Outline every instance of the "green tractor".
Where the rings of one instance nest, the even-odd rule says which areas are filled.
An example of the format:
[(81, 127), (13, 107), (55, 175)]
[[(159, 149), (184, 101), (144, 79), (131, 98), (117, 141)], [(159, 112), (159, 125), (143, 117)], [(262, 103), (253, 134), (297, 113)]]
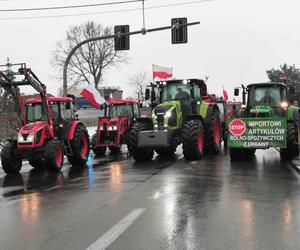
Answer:
[(130, 153), (136, 161), (147, 161), (152, 159), (155, 152), (160, 155), (173, 155), (178, 145), (182, 143), (183, 147), (183, 153), (186, 160), (197, 160), (201, 158), (204, 153), (218, 153), (220, 149), (221, 139), (221, 125), (220, 112), (216, 103), (210, 103), (204, 100), (207, 95), (207, 88), (204, 80), (194, 79), (187, 80), (176, 80), (160, 81), (150, 85), (146, 90), (145, 96), (147, 100), (151, 99), (151, 104), (153, 109), (151, 118), (139, 118), (132, 128), (130, 134)]
[[(299, 150), (298, 146), (299, 140), (299, 111), (298, 107), (293, 106), (289, 96), (294, 95), (294, 90), (291, 86), (289, 89), (285, 83), (254, 83), (247, 86), (242, 85), (243, 97), (241, 116), (229, 119), (229, 129), (228, 146), (230, 149), (230, 156), (232, 160), (239, 160), (252, 158), (254, 156), (256, 149), (279, 148), (280, 155), (282, 160), (290, 160), (299, 154)], [(235, 88), (235, 96), (239, 96), (239, 88)], [(247, 102), (245, 101), (248, 95)]]

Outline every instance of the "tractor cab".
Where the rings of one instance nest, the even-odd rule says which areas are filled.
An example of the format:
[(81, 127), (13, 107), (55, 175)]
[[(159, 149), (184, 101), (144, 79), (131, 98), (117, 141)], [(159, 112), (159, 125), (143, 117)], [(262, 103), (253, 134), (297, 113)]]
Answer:
[(167, 126), (174, 127), (178, 127), (185, 118), (190, 115), (196, 115), (199, 109), (200, 104), (202, 100), (202, 96), (206, 94), (206, 86), (203, 80), (195, 79), (189, 79), (187, 80), (173, 80), (157, 82), (154, 86), (158, 89), (159, 101), (161, 103), (154, 108), (152, 118), (155, 120), (153, 124), (157, 124), (158, 128)]
[(287, 88), (285, 84), (281, 83), (257, 83), (255, 84), (251, 84), (247, 86), (248, 99), (247, 104), (245, 111), (246, 111), (248, 117), (264, 117), (277, 116), (281, 117), (285, 115), (286, 108), (288, 107), (287, 92)]
[[(75, 110), (73, 104), (73, 99), (68, 97), (48, 97), (47, 99), (49, 106), (50, 110), (49, 115), (49, 119), (52, 119), (53, 123), (54, 134), (61, 139), (66, 139), (67, 134), (71, 124), (76, 118), (75, 115)], [(26, 122), (27, 124), (39, 122), (46, 120), (45, 115), (43, 111), (41, 99), (39, 98), (35, 98), (26, 100), (26, 106), (25, 110), (26, 116)]]
[(140, 116), (139, 103), (138, 101), (134, 100), (118, 100), (116, 101), (110, 101), (107, 107), (106, 112), (106, 116), (110, 118), (117, 117), (124, 117), (135, 118)]

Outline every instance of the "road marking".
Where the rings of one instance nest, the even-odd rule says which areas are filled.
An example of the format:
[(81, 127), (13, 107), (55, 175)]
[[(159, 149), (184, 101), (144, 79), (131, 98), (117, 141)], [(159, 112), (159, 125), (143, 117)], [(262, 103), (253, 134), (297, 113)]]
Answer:
[(198, 163), (198, 161), (193, 161), (189, 163), (192, 165), (194, 165)]
[(61, 185), (58, 185), (51, 187), (44, 190), (44, 191), (48, 192), (46, 191), (52, 191), (61, 187), (63, 186)]
[(83, 179), (83, 177), (80, 177), (72, 179), (68, 182), (75, 182)]
[(158, 191), (153, 194), (153, 195), (149, 197), (149, 199), (154, 200), (155, 200), (159, 199), (162, 195), (162, 193)]
[(1, 203), (1, 206), (7, 206), (15, 204), (21, 201), (22, 201), (22, 199), (18, 199), (16, 200), (10, 201), (3, 203)]
[(88, 250), (103, 250), (110, 246), (112, 242), (114, 242), (122, 233), (126, 231), (126, 229), (130, 227), (145, 211), (145, 209), (141, 208), (137, 208), (132, 211), (125, 217), (121, 220), (102, 236), (87, 248), (85, 249)]

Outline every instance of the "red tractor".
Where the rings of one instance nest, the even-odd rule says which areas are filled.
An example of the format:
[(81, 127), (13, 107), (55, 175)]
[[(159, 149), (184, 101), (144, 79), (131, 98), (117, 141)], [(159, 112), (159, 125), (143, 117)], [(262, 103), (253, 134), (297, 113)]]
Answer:
[[(46, 87), (28, 67), (24, 64), (7, 64), (0, 67), (7, 66), (8, 70), (0, 71), (0, 87), (3, 87), (14, 99), (20, 127), (17, 140), (9, 140), (4, 147), (1, 153), (1, 159), (3, 170), (8, 174), (16, 174), (20, 171), (23, 159), (28, 160), (32, 167), (40, 170), (46, 168), (50, 171), (61, 171), (63, 164), (65, 154), (72, 165), (84, 165), (87, 161), (89, 154), (89, 138), (87, 130), (81, 122), (76, 119), (75, 110), (73, 107), (73, 99), (66, 97), (49, 97), (46, 91)], [(32, 87), (39, 93), (39, 97), (28, 100), (24, 103), (20, 93), (19, 86), (28, 86)], [(21, 66), (17, 72), (12, 71), (11, 67), (16, 65)]]
[(100, 117), (98, 123), (98, 127), (96, 132), (93, 136), (92, 143), (92, 148), (96, 156), (100, 156), (105, 154), (107, 147), (111, 153), (115, 153), (119, 152), (122, 144), (128, 144), (128, 140), (129, 132), (135, 119), (136, 118), (140, 117), (140, 106), (138, 100), (118, 100), (116, 101), (111, 101), (107, 104), (104, 105), (104, 117)]

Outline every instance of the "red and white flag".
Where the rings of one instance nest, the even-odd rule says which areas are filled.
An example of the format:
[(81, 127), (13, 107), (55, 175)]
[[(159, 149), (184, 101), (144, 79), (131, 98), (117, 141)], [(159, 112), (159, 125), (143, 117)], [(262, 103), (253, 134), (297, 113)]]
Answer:
[(80, 95), (86, 98), (94, 107), (99, 108), (102, 104), (106, 103), (106, 101), (101, 95), (99, 92), (93, 85), (89, 84), (88, 85), (85, 89), (84, 88)]
[(224, 88), (223, 86), (223, 97), (226, 103), (228, 100), (228, 94), (226, 90)]
[(164, 79), (162, 80), (168, 79), (173, 77), (173, 68), (165, 67), (153, 64), (152, 66), (153, 68), (153, 79), (158, 80)]

